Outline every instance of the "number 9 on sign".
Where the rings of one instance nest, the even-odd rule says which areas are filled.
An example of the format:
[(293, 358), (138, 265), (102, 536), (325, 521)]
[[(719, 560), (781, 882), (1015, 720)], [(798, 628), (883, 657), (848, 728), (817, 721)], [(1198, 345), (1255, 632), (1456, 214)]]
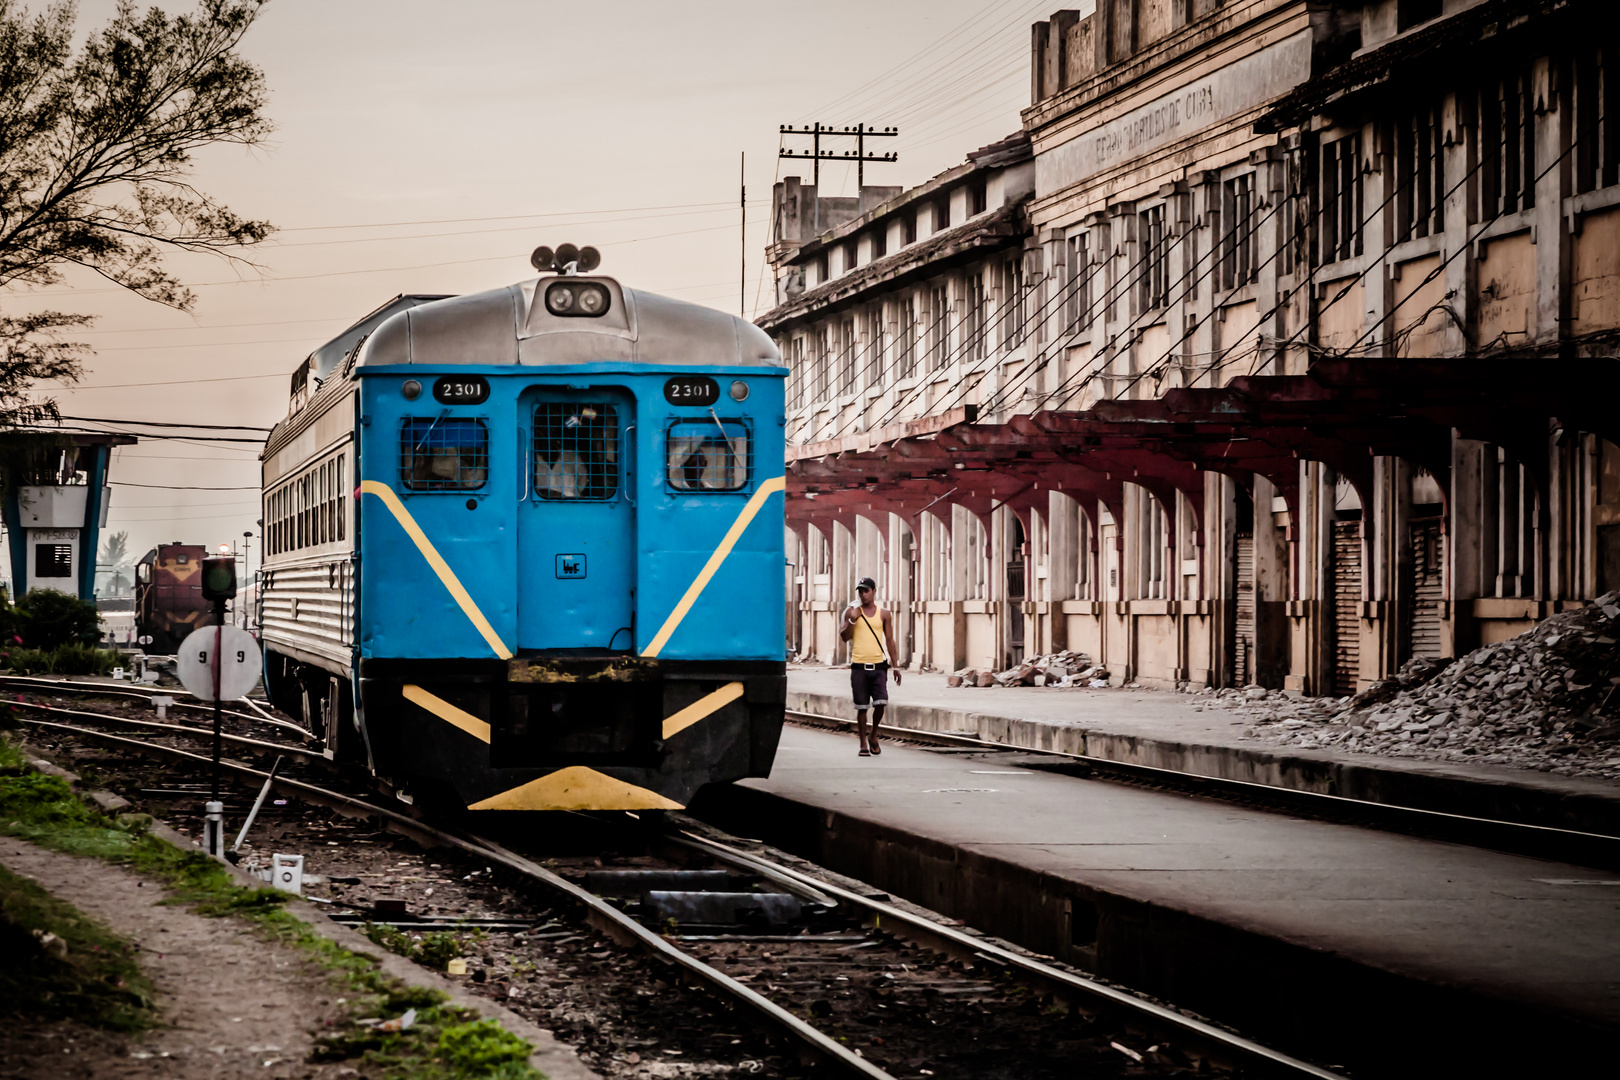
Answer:
[(227, 626), (205, 626), (188, 635), (177, 655), (177, 674), (188, 691), (202, 701), (216, 701), (214, 682), (214, 658), (216, 645), (220, 646), (219, 680), (221, 685), (217, 700), (230, 701), (244, 698), (257, 685), (261, 671), (261, 659), (257, 641), (240, 627)]

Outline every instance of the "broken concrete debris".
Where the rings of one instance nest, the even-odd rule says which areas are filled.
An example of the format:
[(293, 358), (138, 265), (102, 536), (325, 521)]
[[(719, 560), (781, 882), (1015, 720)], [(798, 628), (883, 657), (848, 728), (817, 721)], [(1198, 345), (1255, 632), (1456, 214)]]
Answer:
[(1620, 777), (1620, 592), (1616, 590), (1579, 609), (1558, 613), (1517, 637), (1483, 646), (1458, 659), (1414, 658), (1395, 675), (1349, 698), (1292, 698), (1256, 687), (1218, 692), (1225, 703), (1254, 717), (1253, 735), (1296, 746), (1453, 761), (1507, 765), (1569, 775)]
[(1002, 672), (973, 669), (965, 669), (947, 676), (947, 685), (951, 687), (1007, 687), (1012, 686), (1053, 687), (1073, 687), (1106, 685), (1108, 670), (1095, 664), (1087, 654), (1065, 650), (1051, 654), (1032, 658)]

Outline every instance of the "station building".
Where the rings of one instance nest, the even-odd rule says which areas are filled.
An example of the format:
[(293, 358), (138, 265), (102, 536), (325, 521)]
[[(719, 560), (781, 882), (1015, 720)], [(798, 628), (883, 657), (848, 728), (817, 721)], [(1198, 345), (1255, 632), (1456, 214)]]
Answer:
[(1587, 0), (1102, 0), (1093, 12), (1059, 11), (1031, 31), (1031, 100), (1021, 133), (927, 183), (819, 231), (806, 231), (787, 184), (777, 190), (777, 307), (761, 320), (793, 364), (788, 487), (798, 650), (830, 663), (843, 659), (831, 627), (855, 577), (883, 566), (887, 600), (902, 613), (901, 663), (944, 670), (996, 665), (1064, 647), (1089, 652), (1119, 683), (1270, 686), (1312, 694), (1350, 694), (1417, 656), (1453, 656), (1620, 586), (1620, 182), (1620, 64), (1613, 5)]

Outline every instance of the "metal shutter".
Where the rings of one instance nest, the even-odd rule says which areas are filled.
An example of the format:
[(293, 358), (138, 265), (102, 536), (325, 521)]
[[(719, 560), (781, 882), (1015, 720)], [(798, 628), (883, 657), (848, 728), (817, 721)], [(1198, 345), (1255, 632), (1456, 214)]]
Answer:
[(1342, 695), (1355, 694), (1355, 682), (1359, 674), (1359, 649), (1361, 586), (1361, 538), (1359, 521), (1334, 521), (1333, 526), (1333, 598), (1334, 616), (1333, 693)]
[(1236, 625), (1233, 655), (1234, 660), (1233, 673), (1234, 685), (1241, 687), (1253, 683), (1255, 678), (1254, 661), (1256, 626), (1256, 600), (1254, 586), (1254, 538), (1252, 534), (1240, 533), (1236, 535)]

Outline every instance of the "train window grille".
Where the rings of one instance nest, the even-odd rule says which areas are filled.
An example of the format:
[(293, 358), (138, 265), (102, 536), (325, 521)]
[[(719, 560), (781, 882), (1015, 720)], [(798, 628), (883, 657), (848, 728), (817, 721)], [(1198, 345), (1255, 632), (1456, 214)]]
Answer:
[(548, 500), (607, 500), (616, 497), (619, 487), (618, 418), (615, 406), (602, 402), (543, 402), (536, 406), (533, 417), (534, 491), (538, 498)]
[(671, 489), (681, 492), (730, 492), (745, 489), (751, 480), (751, 441), (746, 423), (734, 420), (715, 420), (711, 418), (675, 420), (667, 430), (666, 478)]
[[(489, 466), (489, 438), (487, 426), (480, 420), (467, 418), (407, 417), (401, 423), (401, 483), (409, 491), (466, 491), (480, 489), (487, 483)], [(300, 519), (308, 519), (307, 509), (300, 513)]]

